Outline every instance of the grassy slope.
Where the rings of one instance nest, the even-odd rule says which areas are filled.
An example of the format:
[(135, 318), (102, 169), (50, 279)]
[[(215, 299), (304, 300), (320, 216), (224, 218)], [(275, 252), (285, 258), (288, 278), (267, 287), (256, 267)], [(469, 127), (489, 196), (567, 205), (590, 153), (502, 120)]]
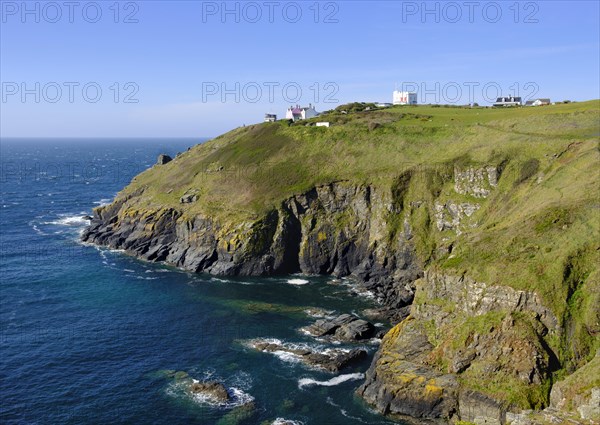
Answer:
[[(600, 231), (599, 168), (600, 100), (586, 102), (527, 108), (503, 109), (409, 106), (346, 114), (332, 113), (309, 121), (331, 121), (331, 128), (308, 127), (304, 121), (290, 126), (281, 122), (239, 128), (191, 149), (167, 165), (154, 167), (137, 177), (122, 195), (146, 186), (145, 195), (135, 200), (135, 208), (176, 207), (190, 215), (207, 214), (230, 219), (255, 218), (291, 195), (331, 181), (346, 180), (389, 188), (404, 170), (416, 169), (424, 178), (414, 179), (404, 203), (417, 199), (424, 200), (432, 207), (431, 185), (440, 199), (478, 201), (474, 198), (455, 194), (450, 178), (435, 179), (436, 175), (451, 175), (453, 164), (469, 165), (506, 164), (499, 187), (482, 205), (475, 218), (479, 225), (458, 236), (452, 233), (438, 234), (426, 212), (412, 218), (421, 255), (434, 265), (490, 283), (537, 291), (567, 329), (563, 340), (550, 341), (568, 371), (588, 361), (599, 346), (598, 339), (591, 336), (600, 331), (597, 308), (600, 303)], [(436, 246), (455, 241), (458, 248), (449, 256), (433, 260), (431, 254)], [(181, 205), (178, 198), (190, 190), (199, 192), (200, 201)]]
[[(179, 205), (178, 198), (189, 188), (199, 188), (204, 195), (204, 201), (187, 207), (206, 211), (231, 210), (233, 206), (250, 215), (262, 211), (289, 194), (302, 191), (317, 183), (343, 179), (373, 182), (390, 180), (403, 169), (419, 164), (438, 164), (469, 155), (472, 162), (484, 162), (495, 157), (542, 157), (561, 151), (572, 141), (591, 139), (598, 133), (598, 101), (536, 108), (502, 109), (439, 108), (427, 106), (401, 107), (343, 115), (335, 113), (318, 119), (334, 122), (331, 128), (304, 127), (303, 123), (289, 127), (281, 123), (263, 124), (239, 128), (192, 149), (167, 166), (142, 174), (132, 186), (151, 184), (152, 197), (161, 204)], [(380, 123), (382, 127), (369, 131), (370, 122)]]

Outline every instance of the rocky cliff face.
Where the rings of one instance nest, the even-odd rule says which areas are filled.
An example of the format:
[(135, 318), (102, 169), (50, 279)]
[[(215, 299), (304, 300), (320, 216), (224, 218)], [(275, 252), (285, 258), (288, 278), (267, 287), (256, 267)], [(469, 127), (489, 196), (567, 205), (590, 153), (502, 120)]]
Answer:
[[(555, 354), (543, 343), (542, 336), (549, 332), (557, 332), (557, 320), (550, 311), (541, 304), (536, 294), (505, 287), (492, 286), (464, 277), (451, 276), (428, 270), (417, 283), (417, 292), (410, 316), (387, 334), (363, 384), (357, 392), (381, 412), (425, 418), (454, 418), (477, 423), (504, 423), (509, 404), (504, 398), (491, 396), (489, 391), (480, 391), (487, 385), (491, 386), (503, 379), (518, 392), (517, 397), (528, 397), (530, 391), (535, 391), (544, 383), (552, 369)], [(467, 321), (480, 321), (475, 331), (464, 334), (460, 326)], [(498, 390), (502, 390), (502, 382), (498, 382)]]
[(358, 186), (343, 182), (316, 187), (306, 193), (290, 198), (257, 220), (234, 223), (220, 222), (208, 216), (188, 217), (176, 209), (141, 210), (130, 204), (131, 197), (116, 200), (113, 204), (96, 210), (90, 226), (82, 236), (84, 241), (120, 249), (145, 260), (165, 262), (186, 270), (222, 275), (265, 275), (300, 272), (310, 274), (355, 275), (370, 289), (374, 291), (390, 317), (406, 316), (406, 307), (411, 303), (414, 293), (414, 281), (423, 273), (411, 242), (410, 227), (406, 222), (398, 233), (388, 223), (389, 214), (395, 214), (392, 207), (393, 195), (368, 186)]

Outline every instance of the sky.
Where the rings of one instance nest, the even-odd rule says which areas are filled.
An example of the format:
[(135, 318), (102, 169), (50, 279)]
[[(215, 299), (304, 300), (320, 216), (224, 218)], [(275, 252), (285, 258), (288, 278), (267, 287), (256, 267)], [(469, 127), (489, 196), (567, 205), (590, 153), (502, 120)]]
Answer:
[(391, 102), (394, 88), (417, 92), (419, 103), (488, 104), (499, 95), (518, 95), (526, 99), (542, 97), (553, 101), (572, 100), (579, 101), (600, 98), (600, 1), (432, 1), (255, 1), (233, 2), (211, 1), (4, 1), (0, 1), (0, 137), (212, 137), (239, 126), (262, 122), (265, 113), (276, 113), (281, 119), (290, 105), (313, 103), (320, 112), (350, 101)]

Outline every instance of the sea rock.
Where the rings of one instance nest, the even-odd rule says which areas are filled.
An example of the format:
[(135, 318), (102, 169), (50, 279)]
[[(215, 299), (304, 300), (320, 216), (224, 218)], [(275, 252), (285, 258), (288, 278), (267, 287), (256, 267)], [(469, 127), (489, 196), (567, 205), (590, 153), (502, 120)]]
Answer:
[(164, 154), (160, 154), (157, 159), (157, 165), (164, 165), (172, 161), (172, 158), (168, 155)]
[(347, 324), (353, 321), (359, 319), (349, 314), (343, 314), (331, 319), (322, 319), (318, 320), (313, 324), (304, 328), (307, 332), (316, 337), (320, 337), (333, 334), (341, 326)]
[(257, 350), (269, 353), (286, 353), (293, 356), (306, 365), (316, 367), (331, 372), (337, 372), (346, 367), (365, 358), (367, 353), (362, 349), (354, 349), (350, 350), (338, 348), (321, 349), (309, 346), (299, 346), (278, 342), (257, 340), (255, 341), (250, 341), (248, 345)]
[(190, 385), (189, 389), (191, 393), (196, 394), (202, 394), (207, 396), (219, 402), (227, 402), (230, 398), (226, 388), (223, 384), (215, 381), (208, 381), (204, 382), (194, 382)]
[(358, 319), (341, 326), (336, 330), (334, 335), (335, 339), (342, 341), (354, 341), (367, 339), (373, 337), (375, 332), (375, 328), (373, 324), (364, 320)]
[(236, 425), (240, 423), (245, 423), (255, 415), (256, 411), (256, 406), (254, 402), (248, 402), (234, 408), (217, 421), (216, 425)]
[(371, 323), (349, 314), (343, 314), (339, 316), (331, 319), (322, 319), (318, 320), (312, 325), (302, 328), (303, 331), (315, 337), (328, 337), (332, 339), (344, 342), (348, 342), (368, 339), (374, 336), (375, 332), (375, 327)]

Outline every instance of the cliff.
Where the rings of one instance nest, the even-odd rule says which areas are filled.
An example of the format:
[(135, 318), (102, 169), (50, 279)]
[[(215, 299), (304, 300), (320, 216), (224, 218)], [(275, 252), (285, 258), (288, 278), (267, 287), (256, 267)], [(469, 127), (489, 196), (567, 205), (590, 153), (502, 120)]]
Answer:
[(268, 123), (238, 129), (158, 164), (135, 178), (110, 205), (96, 209), (82, 240), (119, 249), (146, 260), (165, 262), (187, 270), (223, 275), (267, 275), (299, 272), (353, 277), (376, 295), (384, 314), (398, 323), (385, 337), (364, 382), (356, 393), (384, 414), (485, 423), (516, 422), (522, 409), (555, 408), (582, 417), (599, 419), (593, 405), (600, 384), (598, 375), (585, 381), (570, 378), (584, 368), (590, 369), (599, 346), (600, 319), (598, 163), (599, 101), (575, 104), (505, 110), (473, 108), (402, 107), (345, 114), (334, 112), (318, 119), (332, 122), (330, 128), (315, 127), (313, 121)]

